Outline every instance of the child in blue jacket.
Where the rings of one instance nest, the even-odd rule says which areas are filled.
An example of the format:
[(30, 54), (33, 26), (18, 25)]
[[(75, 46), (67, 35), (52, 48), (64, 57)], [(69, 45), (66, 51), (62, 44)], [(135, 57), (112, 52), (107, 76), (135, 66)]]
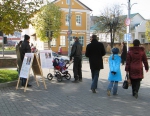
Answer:
[(110, 96), (111, 94), (111, 90), (113, 90), (113, 95), (117, 95), (118, 86), (118, 82), (121, 81), (122, 81), (121, 70), (120, 69), (121, 59), (119, 55), (118, 56), (119, 50), (118, 48), (113, 48), (112, 50), (112, 54), (109, 58), (109, 68), (110, 70), (108, 79), (110, 82), (107, 89), (107, 95)]

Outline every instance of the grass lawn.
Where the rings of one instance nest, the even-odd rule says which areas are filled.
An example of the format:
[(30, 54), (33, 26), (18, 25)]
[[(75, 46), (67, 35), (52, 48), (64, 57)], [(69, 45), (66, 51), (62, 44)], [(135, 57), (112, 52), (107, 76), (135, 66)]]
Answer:
[(18, 72), (15, 70), (0, 70), (0, 83), (2, 83), (16, 80), (18, 79)]

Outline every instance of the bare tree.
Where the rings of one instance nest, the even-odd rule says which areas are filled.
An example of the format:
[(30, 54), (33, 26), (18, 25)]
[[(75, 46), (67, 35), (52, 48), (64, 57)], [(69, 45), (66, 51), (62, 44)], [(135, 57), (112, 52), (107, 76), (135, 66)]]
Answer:
[(104, 10), (101, 14), (101, 15), (98, 20), (98, 28), (101, 33), (103, 33), (110, 34), (111, 44), (111, 48), (113, 47), (115, 38), (116, 38), (116, 33), (117, 35), (117, 36), (122, 37), (125, 32), (124, 17), (122, 15), (122, 11), (119, 5), (114, 5), (110, 8), (106, 7), (108, 8), (105, 9)]

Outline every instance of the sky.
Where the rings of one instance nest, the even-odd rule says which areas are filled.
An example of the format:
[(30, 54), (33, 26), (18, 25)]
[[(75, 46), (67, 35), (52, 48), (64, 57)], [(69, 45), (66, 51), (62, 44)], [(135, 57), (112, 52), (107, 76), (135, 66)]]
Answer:
[[(123, 10), (123, 13), (126, 14), (128, 13), (127, 4), (128, 6), (128, 0), (79, 0), (91, 9), (93, 10), (92, 12), (93, 16), (99, 16), (103, 10), (107, 7), (110, 7), (115, 4), (119, 4), (120, 5), (122, 6)], [(142, 17), (146, 19), (150, 19), (150, 0), (130, 0), (130, 4), (132, 4), (129, 6), (133, 6), (131, 8), (131, 14), (136, 13), (142, 14), (141, 15)], [(133, 4), (136, 3), (138, 4)], [(125, 4), (123, 5), (120, 4)]]

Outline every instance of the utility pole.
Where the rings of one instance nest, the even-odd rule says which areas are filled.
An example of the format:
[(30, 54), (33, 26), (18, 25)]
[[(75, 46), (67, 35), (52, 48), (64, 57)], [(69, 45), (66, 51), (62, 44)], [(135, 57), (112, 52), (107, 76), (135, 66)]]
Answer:
[(71, 31), (72, 33), (71, 28), (71, 0), (69, 0), (69, 12), (68, 16), (69, 20), (68, 33), (68, 55), (69, 57), (71, 52), (70, 47), (70, 43)]
[[(125, 22), (126, 22), (127, 30), (127, 34), (129, 39), (130, 29), (130, 24), (131, 22), (130, 17), (130, 13), (131, 9), (134, 4), (138, 4), (137, 3), (133, 3), (131, 6), (130, 1), (131, 0), (128, 0), (128, 5), (122, 4), (123, 5), (127, 6), (128, 11), (127, 18)], [(128, 41), (130, 40), (127, 40), (127, 52), (129, 47), (128, 46)]]
[[(130, 4), (130, 0), (128, 0), (128, 12), (127, 19), (130, 19), (130, 11), (131, 9)], [(128, 25), (127, 28), (127, 34), (131, 33), (130, 32), (130, 25)], [(128, 39), (127, 41), (127, 52), (129, 48), (128, 45)]]

